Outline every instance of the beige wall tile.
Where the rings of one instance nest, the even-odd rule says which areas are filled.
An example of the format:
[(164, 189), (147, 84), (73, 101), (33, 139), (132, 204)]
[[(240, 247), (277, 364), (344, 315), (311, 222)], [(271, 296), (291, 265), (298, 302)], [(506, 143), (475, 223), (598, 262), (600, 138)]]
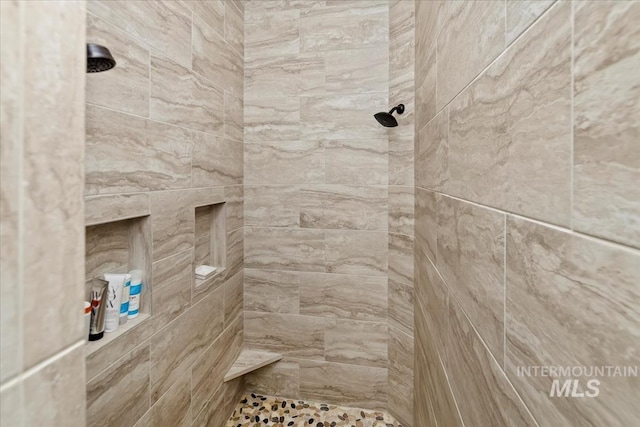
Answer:
[(449, 124), (449, 108), (442, 111), (416, 134), (415, 153), (415, 182), (417, 186), (435, 191), (444, 191), (448, 178), (449, 168), (448, 164), (449, 160), (449, 142), (448, 138)]
[(195, 14), (193, 18), (192, 43), (192, 70), (216, 84), (218, 88), (222, 89), (226, 87), (225, 82), (225, 76), (223, 70), (230, 67), (229, 58), (225, 50), (229, 49), (224, 39), (224, 35), (207, 23), (207, 21)]
[(244, 304), (243, 301), (243, 286), (244, 280), (242, 271), (237, 273), (226, 282), (223, 289), (224, 293), (224, 324), (226, 328), (229, 325), (242, 313)]
[(300, 224), (300, 192), (298, 186), (280, 185), (259, 186), (245, 186), (246, 201), (245, 204), (245, 225), (250, 226), (277, 227), (298, 227)]
[(507, 322), (506, 341), (507, 368), (510, 378), (542, 426), (556, 424), (561, 420), (572, 422), (623, 425), (631, 423), (640, 415), (637, 405), (638, 388), (636, 377), (611, 377), (601, 378), (599, 397), (594, 399), (548, 398), (552, 377), (520, 377), (515, 374), (516, 367), (534, 365), (573, 366), (637, 366), (640, 352), (637, 327), (640, 296), (637, 286), (639, 275), (638, 264), (640, 257), (636, 251), (524, 220), (510, 217), (507, 224)]
[(421, 327), (425, 327), (427, 335), (431, 341), (430, 346), (444, 358), (445, 356), (445, 346), (448, 334), (448, 310), (447, 306), (449, 297), (449, 290), (439, 273), (431, 262), (423, 253), (416, 254), (414, 297), (416, 302), (413, 308), (417, 310), (417, 303), (419, 302), (424, 306), (424, 311), (419, 314), (416, 310), (415, 320), (415, 329), (419, 328), (418, 322), (422, 322)]
[(476, 422), (480, 425), (505, 426), (517, 425), (526, 426), (533, 426), (538, 425), (522, 402), (496, 361), (491, 355), (465, 315), (460, 307), (454, 300), (450, 298), (449, 305), (450, 336), (447, 345), (447, 358), (445, 364), (448, 369), (448, 377), (454, 394), (459, 402), (464, 402), (459, 407), (462, 419), (466, 423)]
[[(476, 81), (451, 103), (448, 157), (449, 180), (445, 187), (449, 194), (557, 224), (568, 225), (570, 217), (571, 153), (571, 12), (569, 3), (560, 3), (515, 43)], [(522, 96), (523, 91), (531, 95)]]
[(191, 425), (191, 414), (190, 410), (191, 404), (191, 374), (179, 378), (173, 386), (168, 390), (166, 394), (153, 405), (135, 425), (135, 427), (153, 427), (161, 425), (169, 425), (177, 427), (185, 427)]
[(506, 43), (510, 44), (551, 6), (555, 0), (506, 0)]
[(89, 195), (183, 188), (191, 185), (191, 155), (192, 145), (190, 132), (184, 129), (98, 107), (87, 105), (86, 113), (85, 195)]
[(232, 2), (225, 2), (225, 17), (224, 34), (227, 45), (242, 55), (244, 54), (244, 13), (243, 8), (237, 6), (242, 4), (241, 3), (235, 4)]
[[(406, 138), (397, 138), (390, 135), (389, 142), (389, 164), (388, 168), (389, 180), (389, 185), (410, 186), (414, 185), (414, 141), (413, 136)], [(392, 106), (396, 102), (391, 102)]]
[(138, 193), (136, 194), (120, 194), (103, 196), (85, 197), (85, 225), (89, 226), (93, 225), (119, 221), (131, 218), (135, 218), (149, 215), (149, 195), (145, 193)]
[(299, 273), (273, 270), (264, 270), (244, 269), (244, 311), (269, 312), (278, 313), (299, 314), (300, 296), (299, 285), (300, 287)]
[(278, 97), (271, 97), (249, 98), (245, 99), (244, 117), (245, 127), (245, 142), (284, 141), (297, 141), (300, 137), (300, 102), (297, 97), (291, 96), (280, 96)]
[(325, 361), (352, 364), (362, 366), (368, 366), (386, 368), (388, 360), (388, 323), (378, 323), (336, 318), (325, 320), (326, 329), (325, 334)]
[(389, 175), (389, 144), (386, 138), (378, 139), (354, 140), (329, 140), (324, 143), (325, 182), (329, 184), (375, 185), (387, 185)]
[(409, 426), (413, 425), (413, 401), (414, 363), (414, 339), (413, 335), (408, 335), (390, 325), (389, 332), (389, 364), (388, 379), (389, 383), (388, 404), (388, 410), (405, 425)]
[(365, 49), (359, 47), (355, 49), (329, 51), (325, 53), (326, 86), (326, 92), (330, 94), (388, 92), (389, 70), (389, 50), (381, 49), (379, 46)]
[(243, 141), (244, 133), (243, 131), (244, 127), (244, 118), (243, 114), (244, 106), (243, 99), (225, 91), (224, 96), (224, 131), (225, 137), (238, 141)]
[(224, 193), (226, 213), (227, 214), (226, 219), (227, 233), (243, 227), (244, 225), (244, 185), (233, 185), (224, 187)]
[(320, 51), (378, 46), (388, 42), (388, 23), (389, 19), (388, 2), (374, 0), (372, 1), (355, 1), (335, 3), (325, 7), (308, 8), (301, 11), (300, 26), (300, 50), (305, 51)]
[(272, 350), (289, 357), (324, 360), (325, 320), (322, 318), (285, 314), (245, 312), (245, 342), (249, 347)]
[(266, 11), (249, 8), (245, 14), (245, 58), (249, 61), (255, 58), (260, 58), (277, 56), (291, 54), (296, 54), (300, 52), (299, 23), (300, 13), (298, 10), (281, 10), (265, 12)]
[(388, 224), (388, 208), (387, 204), (388, 196), (387, 187), (334, 185), (300, 186), (300, 227), (305, 228), (337, 229), (372, 230), (387, 230)]
[(414, 249), (414, 237), (401, 234), (389, 233), (389, 240), (388, 250), (389, 262), (389, 278), (394, 281), (412, 286), (414, 273), (413, 269)]
[(188, 309), (191, 304), (191, 297), (192, 281), (194, 280), (193, 251), (192, 249), (187, 249), (181, 252), (153, 263), (152, 275), (153, 279), (152, 308), (153, 321), (157, 330), (162, 328)]
[(193, 132), (193, 158), (192, 167), (193, 179), (192, 183), (194, 187), (207, 187), (219, 185), (233, 185), (242, 184), (243, 178), (243, 144), (240, 142), (206, 133)]
[(245, 376), (245, 385), (247, 390), (253, 392), (292, 398), (297, 398), (300, 396), (299, 385), (299, 364), (295, 361), (282, 360), (276, 363), (252, 372)]
[[(130, 228), (133, 223), (129, 220), (103, 224), (86, 228), (85, 249), (85, 280), (89, 281), (94, 278), (103, 276), (101, 274), (117, 271), (127, 270), (129, 259), (129, 248)], [(85, 296), (89, 297), (90, 287), (89, 287)]]
[(190, 46), (191, 34), (191, 11), (183, 3), (174, 1), (140, 2), (101, 0), (93, 0), (88, 2), (88, 9), (91, 13), (100, 17), (107, 21), (115, 23), (126, 32), (183, 65), (191, 66)]
[(416, 114), (415, 121), (416, 133), (436, 115), (436, 77), (437, 71), (436, 62), (436, 42), (438, 34), (440, 10), (445, 3), (441, 1), (416, 1), (415, 43), (415, 110)]
[(193, 248), (195, 243), (194, 238), (195, 216), (193, 209), (185, 208), (185, 206), (193, 207), (192, 193), (183, 191), (150, 192), (150, 205), (153, 235), (153, 260), (159, 260), (184, 250)]
[(636, 184), (640, 179), (640, 147), (638, 143), (640, 132), (637, 118), (640, 114), (640, 107), (637, 102), (640, 92), (635, 71), (640, 66), (639, 37), (637, 22), (640, 17), (640, 6), (635, 2), (595, 2), (575, 5), (574, 116), (574, 163), (573, 226), (578, 230), (635, 247), (640, 247), (640, 190)]
[(183, 0), (183, 3), (200, 18), (221, 35), (224, 35), (225, 27), (224, 28), (225, 8), (225, 4), (224, 0)]
[(325, 247), (324, 251), (326, 272), (332, 273), (379, 276), (386, 276), (388, 269), (388, 237), (386, 232), (372, 231), (338, 230), (325, 230)]
[(436, 193), (420, 188), (415, 188), (415, 237), (416, 247), (423, 251), (429, 258), (432, 262), (436, 261), (437, 244), (438, 242), (437, 217), (438, 199)]
[(245, 144), (245, 183), (258, 185), (271, 184), (286, 184), (293, 185), (317, 183), (323, 183), (325, 171), (324, 158), (324, 148), (322, 142), (312, 141), (296, 141), (294, 142), (272, 142), (250, 143)]
[(438, 81), (437, 100), (438, 109), (442, 108), (450, 101), (488, 65), (505, 47), (505, 1), (484, 1), (476, 0), (469, 2), (445, 2), (442, 26), (442, 31), (438, 38), (437, 49), (438, 53), (437, 70)]
[(413, 334), (414, 328), (414, 287), (390, 280), (388, 282), (388, 303), (389, 307), (388, 311), (390, 328), (395, 328), (405, 334)]
[(385, 277), (360, 276), (314, 273), (299, 273), (300, 297), (300, 314), (328, 318), (336, 317), (340, 318), (381, 322), (387, 319), (387, 285)]
[[(22, 421), (23, 405), (23, 383), (19, 381), (12, 384), (9, 384), (0, 391), (0, 422), (3, 425), (21, 425)], [(8, 15), (7, 9), (3, 9), (3, 15), (6, 11)]]
[(265, 57), (257, 56), (245, 62), (245, 99), (257, 101), (261, 98), (277, 98), (283, 96), (308, 95), (321, 94), (325, 92), (325, 59), (323, 53), (300, 53)]
[(502, 365), (504, 352), (504, 298), (505, 214), (487, 209), (441, 195), (438, 199), (437, 218), (437, 268), (454, 296), (456, 297), (498, 362)]
[(93, 104), (110, 108), (148, 118), (149, 112), (149, 54), (148, 47), (129, 36), (118, 28), (91, 14), (87, 14), (87, 42), (107, 46), (117, 62), (117, 66), (108, 73), (91, 73), (87, 75), (86, 90), (86, 101)]
[(247, 227), (245, 231), (245, 250), (244, 255), (245, 261), (244, 268), (260, 268), (282, 270), (305, 271), (325, 271), (325, 231), (321, 230), (301, 229), (290, 229)]
[(389, 209), (389, 213), (388, 220), (390, 233), (397, 233), (412, 236), (414, 228), (414, 188), (411, 186), (389, 186), (389, 193), (388, 197)]
[(149, 376), (150, 368), (149, 345), (145, 343), (128, 353), (114, 364), (87, 383), (87, 426), (98, 426), (106, 424), (117, 426), (127, 426), (132, 425), (149, 409), (149, 397), (150, 389)]
[(175, 62), (152, 54), (150, 62), (151, 77), (150, 82), (150, 118), (200, 131), (220, 134), (224, 132), (223, 125), (224, 102), (222, 91), (207, 80)]
[(312, 400), (321, 400), (332, 403), (357, 407), (379, 409), (386, 409), (387, 399), (387, 369), (318, 361), (300, 360), (300, 395), (304, 398)]

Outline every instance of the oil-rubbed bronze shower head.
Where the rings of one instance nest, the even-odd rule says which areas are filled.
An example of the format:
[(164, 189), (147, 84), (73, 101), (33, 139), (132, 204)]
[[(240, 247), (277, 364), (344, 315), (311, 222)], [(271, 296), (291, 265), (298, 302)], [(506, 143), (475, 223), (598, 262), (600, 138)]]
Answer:
[(392, 114), (397, 111), (398, 114), (403, 114), (405, 108), (404, 104), (399, 104), (388, 112), (380, 112), (375, 114), (374, 116), (378, 122), (382, 125), (386, 127), (397, 127), (398, 123), (396, 119)]
[(107, 48), (103, 46), (95, 44), (87, 44), (87, 73), (95, 73), (109, 70), (115, 66), (116, 62)]

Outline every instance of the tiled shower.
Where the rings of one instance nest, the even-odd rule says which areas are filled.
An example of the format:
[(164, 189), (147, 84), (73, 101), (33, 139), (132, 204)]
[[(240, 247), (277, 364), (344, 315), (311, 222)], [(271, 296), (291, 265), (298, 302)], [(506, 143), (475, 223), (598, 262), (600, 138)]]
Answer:
[[(209, 426), (420, 427), (443, 426), (629, 426), (639, 424), (640, 294), (640, 102), (640, 1), (500, 0), (132, 0), (34, 1), (0, 1), (2, 62), (1, 353), (0, 426)], [(141, 313), (99, 340), (87, 342), (81, 309), (98, 276), (141, 269), (143, 276)], [(86, 74), (86, 42), (107, 47), (117, 63), (112, 70)], [(383, 127), (372, 116), (401, 104), (397, 127)], [(199, 264), (216, 266), (216, 273), (204, 279), (194, 273)]]

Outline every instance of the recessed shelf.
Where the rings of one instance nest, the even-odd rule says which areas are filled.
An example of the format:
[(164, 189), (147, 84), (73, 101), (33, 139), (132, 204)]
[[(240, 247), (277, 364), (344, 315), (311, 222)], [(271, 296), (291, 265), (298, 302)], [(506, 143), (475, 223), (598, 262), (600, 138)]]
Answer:
[(224, 382), (227, 382), (253, 371), (278, 361), (284, 358), (282, 354), (256, 349), (242, 349), (238, 357), (226, 374), (224, 378)]
[(207, 286), (218, 278), (223, 276), (226, 265), (226, 208), (225, 203), (216, 203), (216, 204), (201, 206), (195, 208), (195, 236), (194, 269), (201, 265), (206, 265), (218, 268), (212, 276), (203, 279), (195, 279), (195, 287)]

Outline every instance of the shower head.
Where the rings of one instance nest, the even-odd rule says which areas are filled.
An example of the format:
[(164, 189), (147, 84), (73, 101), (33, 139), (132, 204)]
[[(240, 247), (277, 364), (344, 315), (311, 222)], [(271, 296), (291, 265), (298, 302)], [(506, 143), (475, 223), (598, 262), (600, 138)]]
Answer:
[(397, 111), (398, 114), (403, 114), (405, 108), (404, 104), (399, 104), (388, 112), (380, 112), (375, 114), (374, 116), (381, 125), (385, 127), (397, 127), (398, 123), (396, 119), (392, 114)]
[(95, 44), (87, 44), (87, 73), (95, 73), (109, 70), (115, 66), (116, 62), (107, 48), (103, 46)]

